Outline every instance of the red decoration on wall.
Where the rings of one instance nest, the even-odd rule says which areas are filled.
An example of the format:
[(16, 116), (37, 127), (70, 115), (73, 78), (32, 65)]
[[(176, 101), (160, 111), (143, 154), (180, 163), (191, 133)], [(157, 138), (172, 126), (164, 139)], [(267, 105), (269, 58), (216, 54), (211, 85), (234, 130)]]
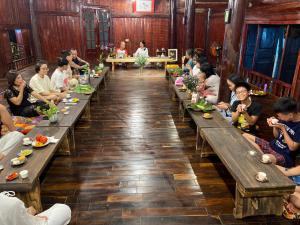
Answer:
[(133, 12), (136, 13), (154, 13), (155, 4), (155, 0), (133, 0), (133, 4), (132, 2), (133, 8)]

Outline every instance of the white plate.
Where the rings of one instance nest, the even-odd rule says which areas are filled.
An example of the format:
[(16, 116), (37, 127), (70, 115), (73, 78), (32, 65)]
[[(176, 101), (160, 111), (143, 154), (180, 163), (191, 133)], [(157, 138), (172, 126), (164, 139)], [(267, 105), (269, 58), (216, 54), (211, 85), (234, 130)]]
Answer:
[(41, 148), (47, 146), (50, 142), (49, 137), (47, 137), (48, 139), (46, 143), (44, 145), (40, 146), (36, 146), (36, 141), (34, 141), (32, 142), (32, 146), (36, 148)]

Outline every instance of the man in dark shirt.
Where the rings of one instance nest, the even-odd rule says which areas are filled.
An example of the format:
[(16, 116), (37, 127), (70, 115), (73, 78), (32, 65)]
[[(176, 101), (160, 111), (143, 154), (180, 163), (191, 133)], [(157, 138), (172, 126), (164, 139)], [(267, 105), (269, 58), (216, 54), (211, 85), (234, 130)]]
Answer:
[(234, 102), (231, 108), (232, 114), (232, 121), (235, 126), (239, 128), (245, 132), (251, 133), (255, 133), (256, 129), (256, 122), (257, 122), (262, 110), (261, 105), (251, 100), (249, 93), (250, 89), (251, 89), (249, 84), (245, 82), (240, 82), (236, 84), (235, 90), (238, 100)]
[(248, 141), (265, 154), (268, 154), (272, 162), (279, 165), (289, 168), (294, 166), (295, 159), (296, 153), (300, 146), (300, 114), (298, 111), (297, 101), (287, 97), (282, 97), (273, 105), (274, 111), (277, 115), (278, 119), (274, 117), (268, 118), (267, 121), (268, 125), (273, 128), (273, 132), (275, 139), (270, 142), (268, 142), (252, 135), (246, 134), (243, 135)]

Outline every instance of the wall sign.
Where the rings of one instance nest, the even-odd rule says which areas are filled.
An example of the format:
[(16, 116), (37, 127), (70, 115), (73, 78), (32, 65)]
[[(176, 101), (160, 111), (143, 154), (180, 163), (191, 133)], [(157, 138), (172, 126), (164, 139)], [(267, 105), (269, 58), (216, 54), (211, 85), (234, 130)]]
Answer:
[(154, 10), (155, 0), (134, 0), (133, 3), (133, 12), (142, 13), (154, 13)]

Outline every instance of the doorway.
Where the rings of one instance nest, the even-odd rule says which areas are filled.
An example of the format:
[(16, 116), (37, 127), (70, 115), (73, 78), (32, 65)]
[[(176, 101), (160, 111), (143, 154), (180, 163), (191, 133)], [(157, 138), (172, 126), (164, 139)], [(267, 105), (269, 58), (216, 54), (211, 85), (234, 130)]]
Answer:
[(90, 62), (94, 64), (98, 64), (97, 60), (99, 57), (100, 51), (104, 49), (109, 45), (110, 35), (111, 16), (109, 10), (103, 8), (89, 7), (83, 7), (83, 17), (84, 37), (85, 53), (86, 59)]

